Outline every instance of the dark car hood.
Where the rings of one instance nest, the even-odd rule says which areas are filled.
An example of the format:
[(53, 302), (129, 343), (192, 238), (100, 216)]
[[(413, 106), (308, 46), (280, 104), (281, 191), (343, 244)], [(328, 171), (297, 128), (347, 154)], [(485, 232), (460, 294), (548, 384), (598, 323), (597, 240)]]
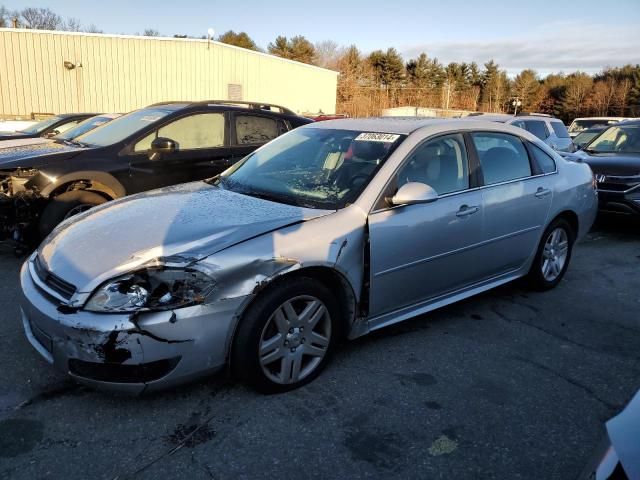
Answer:
[(0, 132), (0, 141), (5, 140), (13, 139), (26, 138), (31, 138), (38, 135), (28, 134), (24, 133), (15, 131), (17, 132)]
[(100, 283), (159, 258), (179, 258), (183, 261), (194, 262), (247, 239), (296, 223), (332, 213), (333, 211), (311, 209), (272, 202), (224, 190), (201, 181), (138, 194), (98, 207), (65, 222), (55, 229), (39, 248), (40, 259), (50, 271), (85, 292), (94, 288)]
[(0, 148), (0, 169), (6, 170), (20, 168), (38, 168), (48, 164), (52, 161), (57, 161), (69, 158), (87, 149), (52, 141), (46, 143), (20, 146), (9, 148)]
[(570, 157), (564, 157), (576, 161), (581, 161), (588, 164), (595, 173), (599, 173), (616, 176), (627, 176), (640, 175), (640, 154), (626, 154), (614, 153), (592, 154), (582, 151), (578, 151)]

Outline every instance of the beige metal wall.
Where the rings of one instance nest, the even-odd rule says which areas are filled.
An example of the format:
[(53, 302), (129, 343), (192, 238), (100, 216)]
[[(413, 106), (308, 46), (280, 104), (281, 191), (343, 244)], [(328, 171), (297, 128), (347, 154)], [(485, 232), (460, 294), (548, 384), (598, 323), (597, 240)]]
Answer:
[[(99, 112), (126, 112), (156, 102), (168, 100), (228, 99), (228, 84), (242, 85), (242, 99), (280, 104), (298, 112), (335, 112), (337, 73), (332, 71), (264, 54), (204, 40), (118, 36), (8, 29), (0, 29), (0, 116), (30, 116), (34, 113)], [(70, 71), (63, 66), (65, 61), (80, 65)]]

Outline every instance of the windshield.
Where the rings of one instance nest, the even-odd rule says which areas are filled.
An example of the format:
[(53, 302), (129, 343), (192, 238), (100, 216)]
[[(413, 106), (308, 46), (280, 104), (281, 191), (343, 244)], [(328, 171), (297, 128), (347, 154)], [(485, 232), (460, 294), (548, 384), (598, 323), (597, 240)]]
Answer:
[(575, 145), (579, 147), (583, 147), (591, 141), (600, 134), (601, 130), (596, 131), (586, 131), (579, 134), (575, 137), (573, 141)]
[(598, 119), (591, 119), (587, 120), (574, 120), (571, 125), (569, 129), (570, 132), (579, 132), (595, 126), (604, 126), (614, 124), (618, 122), (616, 120)]
[(95, 146), (99, 147), (111, 145), (121, 141), (172, 113), (174, 109), (156, 107), (158, 108), (147, 108), (135, 111), (113, 120), (101, 128), (93, 130), (76, 138), (78, 142), (91, 146)]
[(55, 123), (59, 122), (63, 118), (56, 116), (54, 116), (39, 122), (19, 131), (21, 133), (30, 134), (34, 135), (39, 134)]
[(216, 179), (214, 183), (228, 190), (273, 201), (312, 208), (329, 209), (339, 209), (354, 201), (405, 136), (396, 134), (391, 134), (316, 128), (296, 129), (274, 140), (247, 157)]
[(70, 129), (63, 133), (57, 135), (52, 138), (62, 140), (71, 140), (77, 137), (94, 129), (99, 126), (104, 124), (110, 121), (114, 117), (101, 116), (97, 116), (86, 120), (80, 123), (75, 127)]
[(608, 153), (612, 152), (629, 153), (640, 153), (640, 125), (629, 125), (625, 126), (617, 126), (611, 127), (605, 131), (589, 145), (587, 151), (597, 153)]

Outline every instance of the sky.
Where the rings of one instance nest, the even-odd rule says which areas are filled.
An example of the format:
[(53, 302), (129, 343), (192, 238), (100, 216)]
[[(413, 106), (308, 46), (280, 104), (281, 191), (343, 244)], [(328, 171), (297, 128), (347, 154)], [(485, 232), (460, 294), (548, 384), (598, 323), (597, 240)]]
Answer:
[(477, 62), (481, 64), (492, 59), (512, 76), (525, 68), (533, 68), (542, 76), (555, 72), (570, 72), (578, 70), (594, 74), (605, 67), (640, 63), (640, 0), (562, 0), (508, 1), (500, 0), (464, 1), (394, 0), (389, 2), (373, 1), (323, 0), (319, 2), (238, 0), (234, 1), (200, 0), (186, 0), (165, 2), (149, 0), (106, 0), (101, 2), (81, 0), (0, 0), (0, 4), (11, 10), (32, 6), (49, 8), (63, 16), (77, 18), (84, 24), (94, 24), (106, 33), (133, 34), (152, 28), (167, 36), (182, 34), (199, 37), (206, 34), (210, 27), (220, 34), (228, 30), (245, 31), (264, 49), (279, 35), (303, 35), (313, 42), (331, 39), (341, 45), (354, 44), (365, 53), (394, 46), (407, 61), (422, 52), (445, 63), (453, 61)]

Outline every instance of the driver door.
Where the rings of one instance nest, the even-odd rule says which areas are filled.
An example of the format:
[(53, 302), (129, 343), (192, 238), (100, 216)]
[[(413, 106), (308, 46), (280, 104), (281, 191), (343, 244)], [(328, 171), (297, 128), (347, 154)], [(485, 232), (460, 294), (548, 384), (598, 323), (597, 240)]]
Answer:
[(390, 197), (406, 182), (420, 182), (430, 185), (440, 196), (434, 203), (398, 206), (381, 205), (369, 215), (370, 255), (370, 315), (374, 317), (404, 307), (427, 301), (477, 282), (483, 277), (483, 262), (473, 247), (483, 242), (483, 226), (482, 195), (479, 190), (469, 190), (472, 183), (468, 158), (463, 134), (452, 134), (425, 141), (409, 155), (388, 187), (385, 196)]
[[(228, 146), (227, 122), (225, 114), (220, 112), (200, 112), (178, 118), (154, 131), (136, 142), (129, 157), (130, 172), (133, 188), (127, 191), (136, 192), (208, 178), (222, 172), (232, 164), (230, 150)], [(174, 153), (164, 154), (152, 158), (149, 154), (152, 141), (160, 136), (175, 141), (177, 149)]]

